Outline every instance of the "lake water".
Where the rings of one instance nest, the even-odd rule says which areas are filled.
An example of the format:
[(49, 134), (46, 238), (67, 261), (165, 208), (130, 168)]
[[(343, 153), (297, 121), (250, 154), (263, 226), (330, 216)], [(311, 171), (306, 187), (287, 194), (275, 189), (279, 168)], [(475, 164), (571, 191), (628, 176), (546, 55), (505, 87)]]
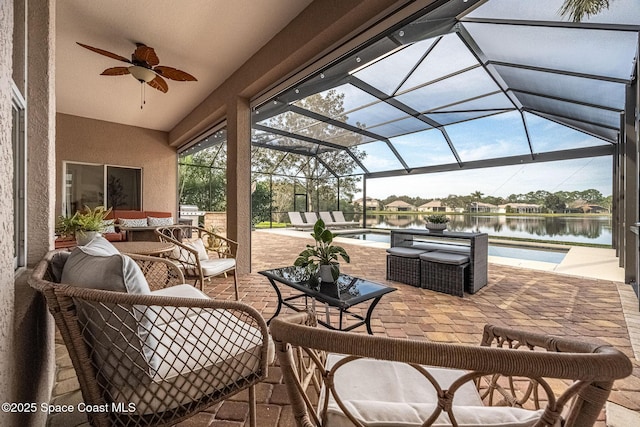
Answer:
[[(584, 243), (610, 245), (612, 241), (611, 226), (611, 217), (607, 215), (599, 216), (523, 216), (485, 215), (480, 214), (476, 215), (448, 215), (450, 219), (448, 229), (454, 231), (482, 232), (497, 237), (521, 238), (574, 243)], [(367, 228), (395, 229), (400, 228), (424, 228), (426, 214), (409, 215), (367, 215)]]
[[(511, 258), (539, 261), (560, 264), (569, 250), (552, 250), (540, 248), (520, 247), (516, 247), (512, 245), (503, 245), (490, 243), (488, 247), (488, 255)], [(340, 237), (352, 238), (362, 240), (386, 243), (390, 243), (390, 234), (379, 232), (371, 231), (369, 232), (348, 234), (350, 233), (340, 233)]]

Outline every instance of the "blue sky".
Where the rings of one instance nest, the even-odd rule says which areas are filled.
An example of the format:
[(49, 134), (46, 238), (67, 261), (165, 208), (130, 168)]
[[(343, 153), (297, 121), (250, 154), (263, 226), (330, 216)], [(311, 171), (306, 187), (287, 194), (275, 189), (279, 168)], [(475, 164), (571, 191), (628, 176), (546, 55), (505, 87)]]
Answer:
[[(382, 199), (391, 195), (430, 198), (445, 197), (450, 194), (466, 195), (479, 190), (486, 195), (506, 197), (512, 194), (518, 194), (539, 190), (546, 190), (552, 192), (597, 189), (605, 196), (612, 195), (612, 159), (608, 156), (593, 158), (511, 166), (486, 169), (463, 170), (452, 172), (428, 174), (390, 178), (367, 179), (367, 196)], [(356, 199), (362, 196), (361, 192), (355, 196)]]

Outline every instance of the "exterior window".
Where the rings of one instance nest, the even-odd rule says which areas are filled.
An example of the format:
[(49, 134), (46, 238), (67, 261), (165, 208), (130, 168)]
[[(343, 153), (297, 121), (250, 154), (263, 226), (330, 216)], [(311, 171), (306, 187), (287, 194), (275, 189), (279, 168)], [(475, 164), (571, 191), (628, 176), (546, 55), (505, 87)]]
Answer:
[(103, 206), (117, 210), (142, 210), (142, 172), (141, 168), (134, 168), (108, 165), (64, 162), (63, 215), (71, 215), (85, 206), (92, 208)]
[(13, 168), (13, 191), (14, 225), (13, 242), (14, 240), (14, 269), (27, 265), (26, 264), (26, 155), (25, 120), (25, 101), (12, 81), (12, 146)]

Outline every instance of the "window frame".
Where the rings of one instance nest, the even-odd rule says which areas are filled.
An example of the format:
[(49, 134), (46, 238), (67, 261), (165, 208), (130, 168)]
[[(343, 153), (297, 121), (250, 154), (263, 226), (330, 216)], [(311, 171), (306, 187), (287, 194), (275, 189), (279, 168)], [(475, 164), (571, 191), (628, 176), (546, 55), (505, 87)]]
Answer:
[(13, 223), (14, 227), (13, 239), (14, 243), (14, 253), (13, 257), (14, 271), (22, 267), (26, 266), (27, 256), (27, 234), (26, 230), (27, 214), (27, 148), (26, 125), (26, 101), (12, 79), (10, 83), (12, 96), (12, 131), (11, 135), (12, 143), (13, 173), (13, 182), (12, 186), (14, 213)]
[(67, 199), (67, 169), (68, 165), (98, 166), (102, 168), (102, 183), (103, 197), (102, 206), (106, 208), (107, 199), (108, 173), (108, 169), (110, 168), (131, 169), (140, 171), (139, 196), (139, 204), (141, 212), (144, 208), (143, 191), (144, 169), (140, 167), (88, 162), (68, 160), (64, 160), (62, 163), (62, 174), (64, 178), (61, 181), (62, 186), (61, 193), (62, 200), (61, 207), (61, 215), (71, 215), (75, 212), (68, 212)]

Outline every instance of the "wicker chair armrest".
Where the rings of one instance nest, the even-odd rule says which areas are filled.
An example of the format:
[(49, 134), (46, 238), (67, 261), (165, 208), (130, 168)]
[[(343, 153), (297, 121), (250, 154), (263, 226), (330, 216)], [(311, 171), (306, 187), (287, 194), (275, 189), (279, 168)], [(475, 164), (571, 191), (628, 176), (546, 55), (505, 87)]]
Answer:
[[(312, 328), (292, 322), (300, 322), (299, 316), (313, 316), (307, 312), (293, 315), (290, 322), (289, 316), (281, 316), (274, 318), (270, 324), (270, 331), (274, 341), (286, 342), (304, 347), (321, 349), (330, 352), (370, 358), (483, 372), (492, 372), (515, 376), (531, 376), (565, 378), (593, 381), (623, 378), (630, 375), (632, 366), (627, 356), (611, 346), (603, 345), (580, 344), (576, 341), (548, 337), (547, 340), (574, 342), (574, 348), (588, 350), (579, 352), (567, 353), (508, 351), (504, 348), (482, 347), (457, 344), (438, 343), (355, 334), (349, 334), (347, 339), (342, 339), (336, 332), (322, 328)], [(539, 336), (541, 335), (517, 331), (527, 336)], [(580, 364), (589, 364), (587, 369)], [(305, 324), (313, 320), (304, 320)], [(496, 328), (489, 325), (490, 330)]]
[(222, 258), (235, 258), (237, 255), (238, 243), (235, 241), (229, 238), (210, 231), (200, 227), (197, 227), (198, 234), (203, 240), (208, 251), (216, 253)]
[[(585, 343), (576, 340), (566, 339), (490, 326), (485, 327), (485, 339), (482, 346), (437, 343), (346, 333), (307, 326), (315, 323), (315, 313), (308, 312), (274, 318), (270, 324), (270, 330), (286, 382), (299, 384), (286, 384), (300, 426), (316, 417), (308, 396), (300, 396), (306, 389), (306, 384), (314, 382), (294, 372), (301, 359), (295, 355), (304, 354), (312, 360), (321, 362), (323, 353), (334, 353), (347, 355), (346, 363), (362, 358), (406, 363), (421, 373), (421, 366), (434, 366), (467, 372), (462, 378), (451, 385), (448, 392), (438, 397), (438, 407), (451, 408), (451, 399), (464, 382), (475, 382), (479, 388), (484, 380), (487, 384), (479, 394), (488, 405), (526, 406), (534, 409), (545, 403), (543, 419), (553, 424), (565, 406), (569, 408), (565, 425), (593, 425), (606, 400), (614, 380), (630, 375), (633, 367), (627, 356), (612, 347)], [(508, 390), (502, 395), (497, 388), (504, 378), (510, 385), (517, 378), (524, 387), (541, 388), (541, 392), (524, 392), (526, 398)], [(328, 388), (335, 395), (333, 372), (325, 372), (324, 366), (315, 366), (320, 373), (316, 383), (329, 378)], [(554, 379), (572, 380), (574, 384), (563, 390), (553, 390), (548, 381)], [(504, 348), (487, 347), (490, 342), (496, 341)], [(557, 351), (530, 351), (539, 346)], [(494, 336), (505, 337), (498, 340)]]

